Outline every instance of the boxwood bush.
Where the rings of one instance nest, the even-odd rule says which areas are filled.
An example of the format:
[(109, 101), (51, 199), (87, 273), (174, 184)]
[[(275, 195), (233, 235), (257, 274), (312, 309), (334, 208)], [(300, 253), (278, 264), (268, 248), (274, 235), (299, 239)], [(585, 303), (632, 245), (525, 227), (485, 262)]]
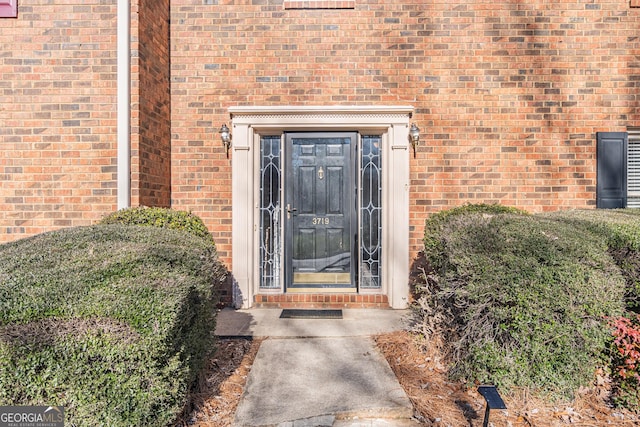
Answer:
[(154, 207), (146, 207), (145, 206), (122, 209), (111, 214), (103, 218), (100, 222), (102, 224), (122, 224), (131, 225), (148, 226), (181, 230), (203, 238), (213, 244), (213, 238), (201, 218), (190, 212), (176, 210), (168, 208)]
[(503, 213), (510, 213), (516, 215), (528, 215), (528, 213), (519, 209), (496, 204), (465, 204), (465, 205), (446, 210), (441, 211), (430, 216), (426, 223), (424, 241), (425, 249), (425, 253), (429, 255), (428, 259), (432, 268), (437, 269), (442, 267), (441, 262), (444, 262), (446, 258), (446, 248), (440, 238), (443, 229), (451, 218), (461, 215), (475, 213), (485, 215), (491, 215)]
[(554, 397), (570, 397), (578, 387), (589, 384), (597, 367), (602, 365), (610, 334), (605, 317), (619, 315), (623, 309), (624, 279), (608, 251), (607, 243), (601, 236), (566, 222), (542, 216), (528, 215), (514, 209), (494, 206), (472, 205), (434, 216), (426, 222), (425, 253), (434, 270), (418, 304), (423, 320), (442, 333), (452, 362), (451, 376), (465, 381), (493, 383), (505, 388), (523, 386)]
[(573, 226), (582, 228), (597, 234), (606, 244), (609, 252), (613, 257), (620, 268), (626, 281), (625, 300), (627, 306), (630, 310), (640, 313), (640, 209), (617, 209), (615, 210), (581, 210), (563, 211), (547, 215), (551, 218), (563, 221)]
[(165, 426), (176, 418), (185, 406), (188, 390), (212, 348), (215, 322), (215, 285), (224, 274), (212, 244), (201, 238), (181, 231), (148, 227), (134, 227), (116, 224), (68, 229), (44, 234), (0, 246), (0, 393), (0, 405), (60, 405), (65, 407), (66, 420), (70, 425), (85, 426), (107, 425), (112, 426)]
[(550, 214), (550, 217), (566, 222), (574, 227), (582, 228), (599, 235), (602, 240), (607, 242), (608, 250), (620, 268), (626, 283), (625, 296), (626, 313), (621, 316), (609, 319), (613, 337), (610, 346), (612, 389), (612, 399), (615, 404), (629, 408), (636, 411), (640, 411), (640, 284), (640, 209), (618, 209), (616, 210), (581, 210), (567, 211)]

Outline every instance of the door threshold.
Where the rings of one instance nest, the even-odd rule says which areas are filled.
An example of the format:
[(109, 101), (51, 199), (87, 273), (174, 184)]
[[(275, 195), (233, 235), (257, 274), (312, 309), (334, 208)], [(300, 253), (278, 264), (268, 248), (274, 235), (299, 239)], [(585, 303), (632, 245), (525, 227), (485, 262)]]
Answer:
[(335, 293), (346, 294), (357, 293), (357, 289), (351, 287), (347, 288), (343, 287), (328, 287), (324, 288), (316, 287), (304, 287), (306, 288), (299, 287), (294, 288), (287, 288), (285, 293), (303, 293), (307, 294), (312, 293), (316, 294)]

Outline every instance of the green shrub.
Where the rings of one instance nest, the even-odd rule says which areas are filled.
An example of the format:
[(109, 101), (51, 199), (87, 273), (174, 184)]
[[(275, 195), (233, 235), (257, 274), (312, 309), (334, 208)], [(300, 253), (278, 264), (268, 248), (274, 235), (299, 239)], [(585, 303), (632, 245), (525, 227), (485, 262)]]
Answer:
[(611, 254), (622, 271), (626, 281), (625, 300), (628, 308), (640, 314), (640, 209), (619, 209), (617, 210), (578, 210), (558, 212), (547, 215), (551, 218), (567, 222), (572, 225), (598, 234), (607, 245)]
[(451, 376), (470, 383), (474, 381), (494, 383), (502, 387), (523, 386), (560, 397), (569, 397), (579, 386), (588, 384), (595, 370), (602, 362), (610, 335), (604, 317), (621, 314), (624, 285), (620, 272), (607, 252), (607, 245), (598, 235), (578, 229), (563, 222), (493, 207), (490, 212), (483, 206), (468, 206), (453, 212), (441, 214), (427, 221), (425, 238), (426, 254), (431, 265), (438, 266), (432, 280), (431, 293), (422, 297), (432, 316), (440, 320), (437, 326), (444, 335), (452, 361)]
[(178, 230), (182, 230), (203, 238), (213, 243), (213, 239), (211, 235), (201, 219), (193, 213), (189, 212), (157, 207), (135, 207), (119, 210), (105, 217), (101, 220), (100, 224), (122, 224), (129, 225), (150, 226)]
[(424, 239), (425, 253), (430, 255), (429, 259), (432, 268), (437, 269), (441, 268), (440, 262), (445, 256), (444, 251), (445, 249), (438, 237), (444, 227), (452, 217), (466, 214), (475, 213), (486, 215), (492, 215), (508, 213), (516, 215), (530, 215), (525, 211), (516, 208), (493, 204), (465, 204), (465, 205), (447, 210), (440, 211), (430, 216), (426, 222), (426, 226)]
[(0, 405), (64, 405), (67, 422), (80, 426), (108, 425), (113, 426), (164, 426), (176, 418), (186, 403), (188, 389), (213, 346), (212, 332), (215, 325), (215, 284), (223, 278), (224, 270), (217, 260), (214, 246), (202, 239), (181, 231), (119, 225), (101, 225), (56, 231), (0, 246), (0, 366)]

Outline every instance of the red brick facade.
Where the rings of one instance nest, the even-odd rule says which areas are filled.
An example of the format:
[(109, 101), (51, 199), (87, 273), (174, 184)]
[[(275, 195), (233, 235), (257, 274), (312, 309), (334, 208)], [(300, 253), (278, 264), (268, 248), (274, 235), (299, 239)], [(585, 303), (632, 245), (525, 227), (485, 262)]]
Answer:
[(132, 104), (134, 112), (139, 113), (132, 117), (132, 158), (131, 170), (132, 188), (131, 201), (133, 205), (171, 207), (171, 115), (170, 80), (169, 0), (140, 0), (137, 14), (133, 14), (133, 34), (138, 36), (132, 38)]
[(590, 207), (595, 205), (595, 131), (622, 130), (639, 123), (638, 102), (640, 75), (640, 14), (626, 1), (568, 1), (546, 2), (476, 1), (355, 1), (353, 10), (285, 10), (281, 1), (237, 2), (212, 5), (193, 0), (172, 2), (172, 63), (173, 195), (175, 207), (192, 210), (204, 216), (214, 231), (223, 256), (227, 256), (230, 232), (230, 163), (225, 157), (215, 129), (229, 120), (226, 107), (238, 105), (414, 105), (414, 120), (422, 130), (421, 141), (411, 165), (411, 248), (414, 253), (420, 246), (424, 220), (432, 212), (469, 202), (502, 203), (534, 211)]
[(42, 0), (20, 0), (18, 7), (18, 18), (0, 18), (0, 195), (0, 243), (58, 228), (88, 224), (115, 208), (115, 176), (116, 170), (114, 145), (116, 128), (115, 96), (116, 92), (115, 19), (115, 5), (97, 0), (78, 2), (50, 2)]
[[(18, 18), (0, 20), (0, 120), (0, 142), (3, 146), (0, 159), (0, 243), (58, 228), (92, 224), (116, 208), (117, 187), (116, 128), (117, 55), (116, 50), (116, 3), (96, 0), (55, 2), (40, 0), (21, 0)], [(131, 106), (131, 200), (134, 205), (169, 206), (171, 182), (169, 59), (169, 0), (132, 2), (131, 25)]]
[[(640, 10), (627, 0), (583, 1), (462, 1), (388, 0), (325, 1), (327, 9), (313, 9), (319, 3), (276, 0), (243, 1), (185, 0), (141, 1), (132, 5), (132, 203), (190, 210), (202, 217), (214, 235), (222, 258), (231, 265), (231, 167), (217, 132), (222, 123), (230, 123), (228, 107), (246, 105), (414, 105), (413, 121), (421, 128), (421, 143), (411, 160), (410, 217), (412, 255), (420, 248), (424, 220), (430, 213), (468, 202), (501, 203), (534, 211), (594, 207), (596, 179), (595, 131), (622, 131), (640, 124)], [(116, 208), (116, 34), (115, 3), (96, 0), (56, 2), (21, 0), (18, 19), (0, 19), (0, 124), (0, 242), (60, 227), (90, 224)]]

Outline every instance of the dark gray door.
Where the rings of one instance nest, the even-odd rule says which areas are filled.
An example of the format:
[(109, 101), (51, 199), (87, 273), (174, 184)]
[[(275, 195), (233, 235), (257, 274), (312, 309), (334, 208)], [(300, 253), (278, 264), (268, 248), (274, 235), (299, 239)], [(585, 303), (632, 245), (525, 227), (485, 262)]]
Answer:
[(356, 224), (355, 170), (356, 133), (286, 133), (286, 146), (287, 176), (285, 187), (285, 263), (287, 289), (291, 291), (305, 289), (314, 290), (342, 288), (355, 289), (355, 252), (354, 248)]

